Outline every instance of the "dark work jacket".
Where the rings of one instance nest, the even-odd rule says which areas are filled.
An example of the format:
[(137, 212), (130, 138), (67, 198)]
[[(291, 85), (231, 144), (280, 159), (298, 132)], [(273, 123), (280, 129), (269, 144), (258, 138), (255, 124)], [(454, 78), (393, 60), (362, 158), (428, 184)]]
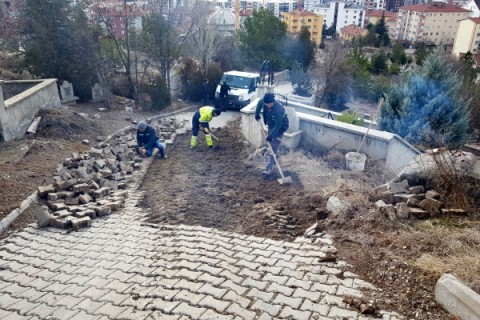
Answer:
[(220, 88), (220, 97), (227, 97), (228, 95), (228, 91), (230, 91), (230, 86), (227, 84), (222, 84)]
[(289, 121), (285, 109), (282, 104), (275, 100), (273, 105), (270, 110), (266, 107), (264, 105), (263, 99), (260, 99), (257, 105), (256, 110), (256, 115), (259, 115), (263, 107), (263, 119), (264, 123), (268, 126), (268, 135), (274, 138), (283, 135), (283, 133), (287, 131), (289, 127)]
[(153, 149), (158, 138), (156, 134), (155, 129), (148, 125), (147, 125), (146, 129), (142, 132), (141, 131), (137, 129), (136, 137), (137, 139), (137, 146), (139, 147), (143, 147), (147, 149)]

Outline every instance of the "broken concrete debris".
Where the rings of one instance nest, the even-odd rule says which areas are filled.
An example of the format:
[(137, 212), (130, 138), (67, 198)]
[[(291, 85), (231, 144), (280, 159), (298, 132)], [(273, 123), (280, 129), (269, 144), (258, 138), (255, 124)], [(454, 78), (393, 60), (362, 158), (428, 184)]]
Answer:
[[(76, 229), (91, 226), (91, 219), (108, 215), (122, 207), (128, 195), (128, 191), (124, 190), (132, 179), (134, 171), (141, 168), (142, 160), (135, 151), (136, 145), (135, 127), (132, 126), (117, 133), (109, 141), (100, 141), (96, 146), (92, 146), (88, 152), (80, 153), (75, 152), (61, 164), (57, 166), (56, 171), (52, 177), (52, 183), (47, 185), (38, 187), (38, 196), (47, 203), (35, 212), (39, 227), (50, 226), (67, 229), (71, 228)], [(161, 139), (173, 142), (175, 138), (178, 125), (174, 119), (159, 119), (155, 125)], [(154, 122), (149, 118), (150, 123)]]
[(423, 185), (409, 186), (408, 181), (405, 179), (400, 182), (391, 182), (375, 188), (375, 193), (377, 201), (375, 203), (376, 207), (380, 209), (389, 220), (406, 219), (411, 217), (419, 219), (425, 219), (437, 216), (441, 214), (454, 214), (461, 215), (466, 213), (461, 209), (444, 209), (445, 204), (440, 200), (441, 194), (434, 190), (429, 190), (425, 192), (425, 188)]

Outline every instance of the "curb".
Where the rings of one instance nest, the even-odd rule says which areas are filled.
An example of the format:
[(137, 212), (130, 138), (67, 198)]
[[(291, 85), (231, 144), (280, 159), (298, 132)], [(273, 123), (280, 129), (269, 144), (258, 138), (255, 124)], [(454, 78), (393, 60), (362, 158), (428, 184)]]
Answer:
[(464, 284), (456, 277), (450, 274), (444, 274), (438, 281), (435, 288), (435, 300), (441, 304), (445, 309), (453, 315), (463, 320), (476, 320), (480, 319), (480, 295)]
[[(23, 212), (29, 208), (31, 204), (39, 200), (37, 191), (36, 191), (30, 195), (23, 201), (21, 203), (20, 207), (13, 210), (4, 218), (0, 222), (0, 235), (6, 232), (8, 228)], [(166, 114), (162, 114), (154, 116), (147, 118), (148, 119), (154, 120), (174, 115), (193, 109), (193, 107), (187, 107), (182, 109), (171, 112)], [(105, 141), (111, 140), (115, 135), (117, 133), (130, 127), (131, 125), (125, 127), (116, 131), (112, 134), (106, 137)]]

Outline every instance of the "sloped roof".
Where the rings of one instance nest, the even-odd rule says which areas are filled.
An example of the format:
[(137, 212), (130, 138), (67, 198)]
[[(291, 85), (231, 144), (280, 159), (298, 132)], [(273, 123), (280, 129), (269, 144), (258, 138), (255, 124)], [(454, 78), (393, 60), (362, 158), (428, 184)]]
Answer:
[(340, 32), (343, 34), (347, 34), (353, 36), (359, 36), (367, 32), (367, 30), (356, 25), (352, 24), (350, 25), (348, 25), (340, 29)]
[(368, 16), (373, 17), (382, 17), (383, 13), (385, 16), (385, 18), (391, 17), (395, 17), (397, 15), (394, 13), (389, 11), (377, 9), (367, 9), (365, 12), (365, 16), (368, 17)]
[(471, 20), (475, 23), (478, 24), (480, 24), (480, 18), (468, 18)]

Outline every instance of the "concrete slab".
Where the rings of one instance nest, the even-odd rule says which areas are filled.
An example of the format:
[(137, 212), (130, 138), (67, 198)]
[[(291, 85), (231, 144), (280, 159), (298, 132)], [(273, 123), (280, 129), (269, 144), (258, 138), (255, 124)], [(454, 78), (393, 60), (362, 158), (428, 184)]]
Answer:
[(453, 315), (459, 317), (463, 320), (476, 320), (480, 319), (480, 296), (454, 276), (450, 274), (444, 274), (438, 281), (435, 288), (435, 299), (448, 311)]

